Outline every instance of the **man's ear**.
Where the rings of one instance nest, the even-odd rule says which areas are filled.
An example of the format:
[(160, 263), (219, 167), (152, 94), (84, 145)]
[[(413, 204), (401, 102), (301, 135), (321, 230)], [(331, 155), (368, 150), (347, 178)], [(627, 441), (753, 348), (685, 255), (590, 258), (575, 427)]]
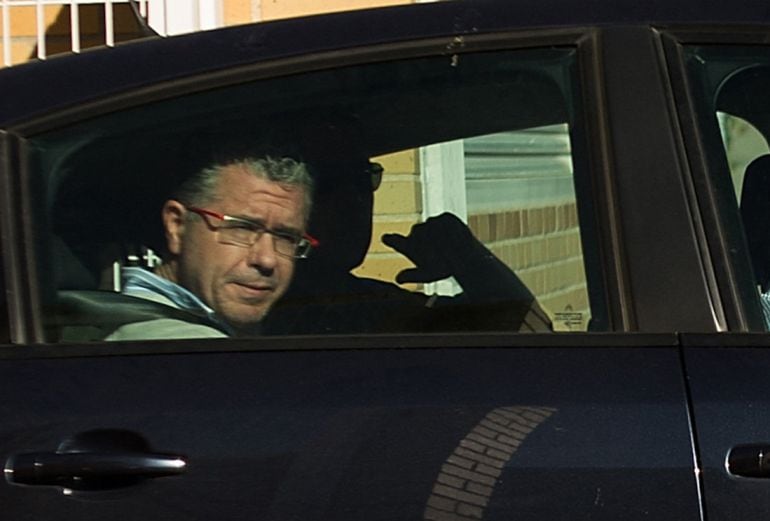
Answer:
[(162, 219), (165, 231), (168, 251), (173, 255), (179, 255), (181, 251), (185, 227), (186, 210), (185, 206), (176, 200), (170, 199), (164, 205), (162, 211)]

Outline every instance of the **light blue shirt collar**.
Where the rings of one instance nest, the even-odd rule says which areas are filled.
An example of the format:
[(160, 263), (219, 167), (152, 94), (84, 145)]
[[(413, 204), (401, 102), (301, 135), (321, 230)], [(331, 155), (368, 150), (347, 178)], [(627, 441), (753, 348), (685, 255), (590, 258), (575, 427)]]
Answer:
[(128, 295), (157, 301), (159, 296), (168, 301), (168, 304), (206, 319), (229, 334), (233, 334), (232, 328), (219, 318), (213, 310), (194, 294), (185, 288), (167, 279), (161, 277), (145, 269), (137, 267), (126, 267), (121, 270), (122, 292)]

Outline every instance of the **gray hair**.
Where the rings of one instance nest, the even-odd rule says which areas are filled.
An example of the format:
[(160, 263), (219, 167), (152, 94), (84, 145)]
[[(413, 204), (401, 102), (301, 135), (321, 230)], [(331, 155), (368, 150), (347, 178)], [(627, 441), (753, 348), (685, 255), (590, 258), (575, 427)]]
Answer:
[(245, 157), (214, 164), (199, 170), (184, 181), (174, 192), (172, 197), (189, 206), (203, 206), (215, 200), (219, 179), (224, 169), (232, 166), (243, 167), (255, 177), (280, 184), (292, 188), (302, 189), (304, 194), (304, 217), (307, 222), (312, 205), (313, 180), (305, 164), (288, 157), (275, 158), (268, 156), (262, 157)]

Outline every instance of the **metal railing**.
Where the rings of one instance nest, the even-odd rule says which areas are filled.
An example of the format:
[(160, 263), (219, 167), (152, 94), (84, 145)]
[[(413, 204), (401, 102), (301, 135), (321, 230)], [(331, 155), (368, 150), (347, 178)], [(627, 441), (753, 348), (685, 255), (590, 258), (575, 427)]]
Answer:
[(9, 67), (12, 63), (12, 46), (15, 37), (20, 36), (12, 34), (12, 12), (14, 7), (35, 7), (36, 58), (45, 60), (48, 55), (46, 40), (46, 7), (51, 6), (65, 8), (69, 8), (70, 40), (70, 50), (78, 54), (81, 50), (81, 19), (80, 6), (91, 5), (99, 5), (104, 7), (104, 46), (114, 46), (116, 41), (115, 26), (115, 6), (121, 4), (130, 6), (139, 22), (147, 31), (151, 31), (161, 36), (215, 28), (222, 25), (222, 0), (0, 0), (0, 14), (2, 21), (0, 28), (0, 41), (3, 49), (2, 64)]

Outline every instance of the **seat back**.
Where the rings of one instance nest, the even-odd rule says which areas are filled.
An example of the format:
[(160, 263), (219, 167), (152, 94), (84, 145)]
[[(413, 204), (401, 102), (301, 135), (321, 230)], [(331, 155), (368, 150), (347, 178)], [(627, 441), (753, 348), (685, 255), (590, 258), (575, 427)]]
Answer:
[(194, 324), (199, 324), (211, 327), (218, 327), (205, 317), (153, 301), (112, 292), (84, 290), (86, 291), (58, 291), (56, 311), (49, 319), (48, 332), (51, 342), (77, 342), (100, 341), (123, 325), (160, 319), (174, 319)]
[(770, 153), (759, 157), (752, 161), (746, 168), (741, 195), (740, 209), (752, 264), (757, 284), (765, 292), (770, 289)]

